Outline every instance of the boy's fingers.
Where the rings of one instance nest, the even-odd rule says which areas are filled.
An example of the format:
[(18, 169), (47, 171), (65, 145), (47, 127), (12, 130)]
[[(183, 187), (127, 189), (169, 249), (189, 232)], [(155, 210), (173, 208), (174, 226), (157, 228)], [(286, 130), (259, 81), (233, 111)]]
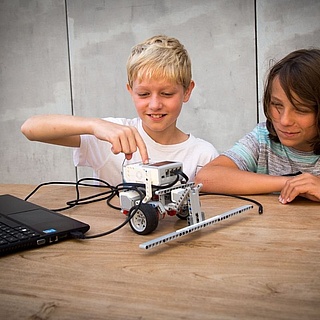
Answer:
[(149, 158), (146, 145), (145, 144), (142, 138), (138, 132), (137, 131), (136, 138), (137, 146), (139, 150), (139, 152), (141, 156), (142, 162), (145, 164), (149, 163)]
[(112, 145), (111, 149), (114, 154), (119, 154), (121, 151), (121, 144), (118, 142), (114, 141), (113, 143), (112, 141)]
[(136, 128), (130, 127), (124, 127), (122, 131), (116, 135), (115, 139), (109, 141), (112, 145), (112, 149), (113, 153), (117, 154), (121, 152), (125, 154), (126, 159), (129, 160), (132, 158), (132, 154), (138, 149), (143, 163), (148, 163), (149, 158), (146, 145)]

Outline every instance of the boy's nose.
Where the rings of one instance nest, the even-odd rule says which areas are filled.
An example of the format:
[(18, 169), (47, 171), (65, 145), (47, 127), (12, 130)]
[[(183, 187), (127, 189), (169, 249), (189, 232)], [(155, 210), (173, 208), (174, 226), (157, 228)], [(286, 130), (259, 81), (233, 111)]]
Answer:
[(280, 115), (280, 120), (281, 124), (286, 126), (291, 125), (294, 123), (294, 114), (292, 110), (285, 109)]
[(160, 100), (158, 96), (151, 96), (151, 98), (149, 104), (149, 108), (153, 110), (156, 110), (161, 108), (162, 107), (161, 98)]

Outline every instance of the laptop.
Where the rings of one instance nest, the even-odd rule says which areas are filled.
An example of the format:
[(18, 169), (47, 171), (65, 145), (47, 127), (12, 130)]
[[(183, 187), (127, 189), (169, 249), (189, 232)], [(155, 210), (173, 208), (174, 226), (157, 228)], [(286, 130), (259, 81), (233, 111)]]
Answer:
[(72, 238), (72, 233), (86, 233), (91, 227), (87, 224), (24, 200), (18, 198), (9, 194), (0, 195), (0, 256), (18, 251), (53, 244), (63, 240)]

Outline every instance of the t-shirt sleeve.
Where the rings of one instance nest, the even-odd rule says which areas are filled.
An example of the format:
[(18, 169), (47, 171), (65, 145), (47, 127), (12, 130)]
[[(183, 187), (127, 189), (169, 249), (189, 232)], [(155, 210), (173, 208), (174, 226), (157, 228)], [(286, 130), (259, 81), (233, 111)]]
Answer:
[(197, 173), (201, 168), (219, 155), (219, 154), (215, 147), (210, 143), (206, 141), (199, 138), (192, 137), (192, 143), (183, 155), (184, 169), (192, 182)]
[(238, 141), (233, 147), (226, 151), (221, 154), (226, 156), (232, 160), (238, 167), (240, 169), (246, 171), (256, 172), (257, 168), (258, 158), (259, 153), (258, 132), (256, 127), (252, 132), (248, 134)]

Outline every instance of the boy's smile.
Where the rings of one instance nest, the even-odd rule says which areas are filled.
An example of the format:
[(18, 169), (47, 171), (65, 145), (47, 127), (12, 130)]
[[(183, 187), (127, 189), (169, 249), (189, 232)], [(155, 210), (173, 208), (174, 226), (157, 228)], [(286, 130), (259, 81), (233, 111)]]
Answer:
[(173, 82), (168, 80), (150, 79), (143, 78), (141, 81), (135, 80), (133, 83), (132, 88), (128, 85), (128, 89), (131, 95), (138, 114), (142, 121), (144, 130), (146, 131), (149, 136), (157, 142), (163, 144), (174, 144), (179, 143), (187, 139), (187, 135), (182, 133), (176, 126), (176, 122), (182, 108), (183, 103), (188, 101), (194, 85), (193, 81), (190, 85), (189, 88), (185, 91), (182, 85)]
[(166, 115), (158, 114), (150, 114), (149, 116), (152, 118), (159, 119), (165, 116)]

